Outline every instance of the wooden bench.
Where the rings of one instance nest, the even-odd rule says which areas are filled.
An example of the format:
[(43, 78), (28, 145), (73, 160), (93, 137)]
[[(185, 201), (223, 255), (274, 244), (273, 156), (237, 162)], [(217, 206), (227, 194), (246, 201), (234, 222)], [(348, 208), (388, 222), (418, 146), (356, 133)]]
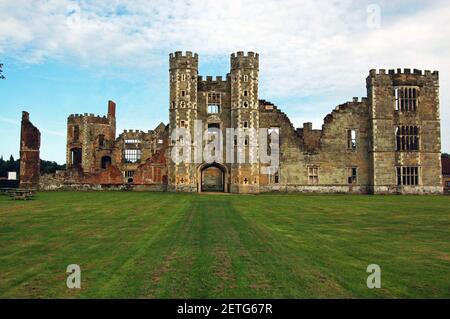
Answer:
[(16, 200), (24, 200), (31, 199), (34, 195), (34, 190), (30, 189), (13, 189), (9, 191), (9, 196), (10, 194), (11, 199)]

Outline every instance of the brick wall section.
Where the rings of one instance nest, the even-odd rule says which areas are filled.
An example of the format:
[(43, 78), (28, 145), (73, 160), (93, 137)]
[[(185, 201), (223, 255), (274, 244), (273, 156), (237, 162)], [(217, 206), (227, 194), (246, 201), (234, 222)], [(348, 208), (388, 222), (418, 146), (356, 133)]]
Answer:
[(21, 129), (20, 158), (20, 188), (33, 188), (38, 187), (40, 175), (40, 131), (29, 121), (29, 112), (22, 112)]

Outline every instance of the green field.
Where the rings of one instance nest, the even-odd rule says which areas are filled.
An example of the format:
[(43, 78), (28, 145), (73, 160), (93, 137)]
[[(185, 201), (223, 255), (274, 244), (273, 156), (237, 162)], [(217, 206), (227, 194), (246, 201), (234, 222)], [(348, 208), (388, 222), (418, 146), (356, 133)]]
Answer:
[[(450, 197), (438, 196), (278, 195), (216, 195), (124, 192), (59, 192), (38, 194), (31, 201), (13, 201), (5, 196), (0, 196), (0, 298), (11, 298), (236, 298), (426, 298), (437, 297), (450, 298)], [(77, 263), (81, 268), (81, 289), (67, 289), (66, 284), (66, 266)], [(378, 264), (381, 268), (382, 289), (368, 289), (366, 284), (368, 264)]]

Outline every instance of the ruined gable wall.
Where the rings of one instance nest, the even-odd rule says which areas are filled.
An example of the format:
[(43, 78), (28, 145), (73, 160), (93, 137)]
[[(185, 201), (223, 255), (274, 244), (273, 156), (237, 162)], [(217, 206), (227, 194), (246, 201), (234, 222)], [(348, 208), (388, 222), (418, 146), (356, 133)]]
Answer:
[[(369, 109), (366, 98), (361, 103), (356, 100), (349, 102), (339, 106), (325, 118), (325, 122), (323, 126), (319, 151), (317, 156), (317, 160), (319, 167), (319, 185), (336, 185), (349, 186), (348, 182), (348, 168), (357, 167), (357, 182), (350, 186), (358, 190), (366, 191), (370, 182), (369, 179), (370, 172), (369, 161), (369, 139), (370, 135), (369, 122)], [(348, 130), (356, 129), (357, 145), (356, 150), (348, 149)]]
[(29, 120), (29, 112), (22, 112), (21, 131), (20, 156), (20, 188), (32, 188), (38, 186), (40, 175), (40, 132)]
[[(322, 130), (312, 130), (311, 123), (306, 123), (302, 129), (295, 130), (288, 117), (282, 112), (274, 108), (261, 108), (260, 115), (261, 127), (280, 127), (280, 176), (279, 185), (272, 184), (268, 185), (267, 176), (261, 174), (262, 185), (267, 185), (267, 187), (262, 187), (262, 191), (274, 190), (287, 191), (348, 192), (346, 191), (366, 192), (369, 181), (369, 161), (368, 157), (369, 133), (368, 108), (366, 99), (362, 102), (349, 102), (338, 107), (326, 117)], [(356, 151), (347, 150), (347, 129), (356, 129), (358, 133), (358, 147)], [(308, 166), (319, 166), (319, 185), (309, 185), (308, 176)], [(348, 167), (358, 167), (358, 183), (349, 186), (346, 172)]]

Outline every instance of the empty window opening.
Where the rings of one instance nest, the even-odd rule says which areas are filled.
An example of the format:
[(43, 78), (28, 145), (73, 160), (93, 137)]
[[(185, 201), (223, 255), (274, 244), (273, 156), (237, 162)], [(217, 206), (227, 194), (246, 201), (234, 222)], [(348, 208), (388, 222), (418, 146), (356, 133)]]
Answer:
[(219, 104), (220, 106), (221, 100), (221, 93), (213, 92), (209, 92), (207, 96), (207, 100), (208, 104)]
[(413, 112), (417, 111), (418, 101), (418, 89), (413, 87), (394, 87), (395, 103), (395, 110), (403, 112)]
[(347, 149), (352, 150), (354, 150), (353, 151), (357, 149), (357, 130), (353, 129), (349, 129), (351, 130), (347, 130)]
[(112, 163), (111, 158), (110, 156), (103, 156), (101, 159), (101, 169), (107, 169), (111, 164)]
[(419, 167), (397, 167), (397, 185), (418, 185), (419, 183)]
[(357, 167), (352, 167), (347, 169), (347, 176), (348, 184), (356, 184), (357, 182)]
[(70, 152), (70, 158), (72, 165), (72, 167), (81, 167), (82, 161), (82, 149), (80, 148), (72, 148)]
[(175, 104), (176, 105), (174, 100), (173, 102), (172, 100), (172, 108), (175, 108)]
[(248, 178), (244, 178), (244, 184), (248, 184)]
[(319, 183), (319, 168), (316, 166), (312, 166), (308, 167), (308, 184), (311, 185), (318, 185)]
[(185, 107), (185, 103), (186, 102), (182, 101), (180, 103), (181, 108), (184, 108)]
[(105, 145), (105, 141), (104, 140), (105, 136), (103, 135), (99, 135), (98, 138), (98, 142), (100, 147), (103, 147)]
[(277, 184), (279, 183), (279, 174), (277, 173), (275, 173), (274, 178), (274, 183)]
[(397, 151), (419, 151), (419, 128), (416, 126), (401, 126), (396, 128), (396, 147)]
[(217, 104), (208, 104), (208, 114), (215, 114), (220, 113), (220, 106)]
[(73, 127), (73, 140), (76, 142), (80, 141), (79, 140), (79, 135), (80, 133), (79, 126), (77, 125)]
[(185, 81), (186, 79), (186, 75), (185, 74), (181, 74), (181, 81)]
[(244, 102), (243, 104), (244, 108), (248, 108), (248, 102)]
[(247, 97), (248, 95), (248, 91), (246, 90), (244, 90), (244, 96)]
[(248, 81), (248, 75), (244, 75), (243, 77), (243, 81), (246, 82)]
[(124, 162), (127, 163), (136, 163), (140, 161), (141, 157), (141, 150), (139, 149), (125, 149), (124, 152)]
[(243, 126), (244, 128), (248, 128), (248, 121), (243, 121)]
[(184, 120), (181, 120), (180, 123), (179, 127), (181, 128), (185, 128), (186, 126), (186, 124)]
[(185, 96), (185, 92), (183, 89), (181, 92), (181, 96), (184, 97)]
[(269, 166), (269, 183), (278, 184), (279, 182), (279, 172), (277, 169), (276, 171), (272, 169)]

